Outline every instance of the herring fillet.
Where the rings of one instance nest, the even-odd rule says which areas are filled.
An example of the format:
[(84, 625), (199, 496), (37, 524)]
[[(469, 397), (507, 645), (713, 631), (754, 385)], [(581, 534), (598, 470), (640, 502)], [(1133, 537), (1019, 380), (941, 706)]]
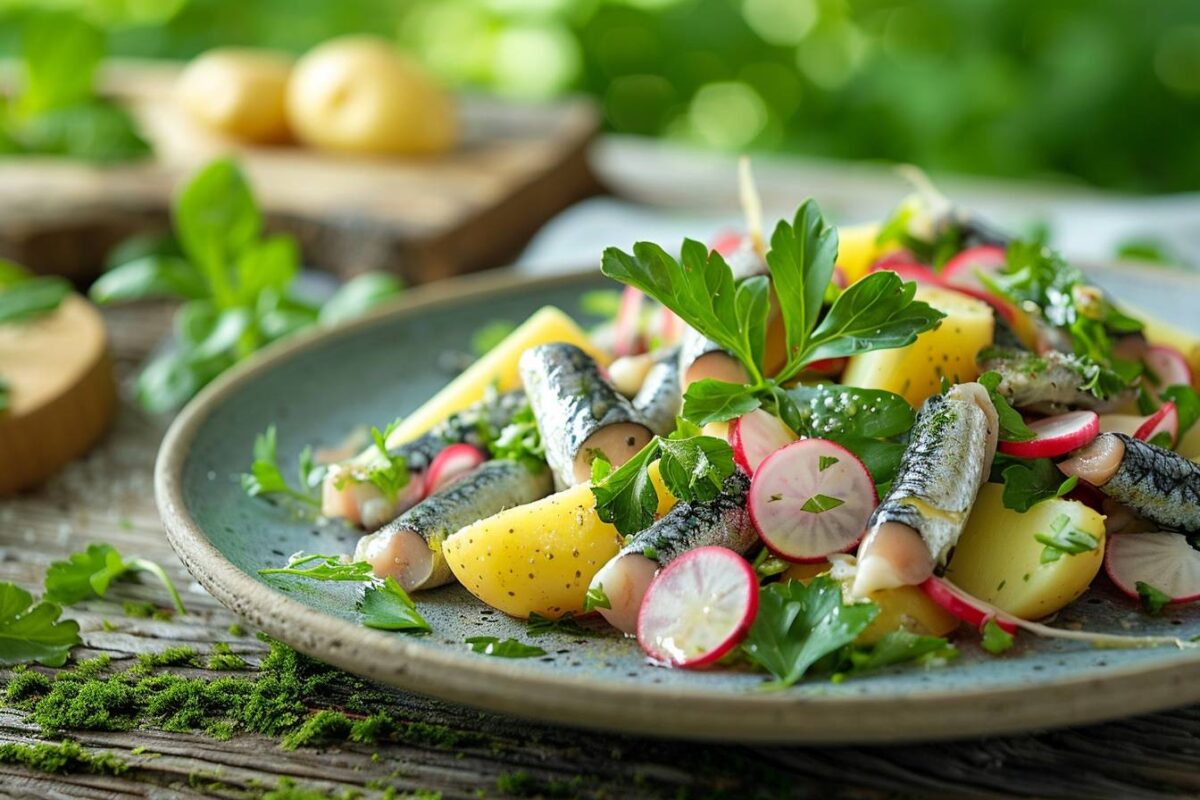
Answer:
[[(551, 493), (554, 484), (548, 470), (531, 471), (526, 465), (510, 460), (498, 459), (484, 463), (463, 477), (423, 500), (375, 533), (362, 537), (356, 549), (356, 560), (370, 561), (378, 577), (394, 576), (406, 590), (434, 588), (450, 582), (454, 579), (442, 553), (441, 544), (448, 536), (469, 525), (507, 509), (539, 500)], [(423, 545), (429, 553), (421, 551)]]
[(1124, 450), (1118, 466), (1110, 478), (1097, 486), (1105, 495), (1130, 508), (1146, 519), (1169, 528), (1190, 533), (1200, 532), (1200, 465), (1177, 453), (1121, 433), (1108, 433), (1100, 437), (1113, 437), (1122, 443)]
[(981, 371), (996, 371), (1002, 378), (996, 390), (1018, 408), (1049, 414), (1061, 413), (1070, 409), (1082, 408), (1100, 411), (1111, 409), (1116, 403), (1112, 398), (1100, 398), (1084, 388), (1090, 379), (1084, 372), (1090, 368), (1077, 362), (1073, 356), (1052, 349), (1040, 354), (1008, 348), (993, 347), (981, 351), (978, 362)]
[(679, 368), (680, 347), (674, 347), (655, 355), (654, 364), (647, 373), (640, 389), (632, 400), (632, 405), (642, 416), (647, 425), (653, 433), (664, 436), (668, 435), (675, 429), (676, 419), (682, 409), (682, 395)]
[(559, 488), (566, 488), (587, 480), (593, 453), (602, 454), (615, 468), (621, 465), (652, 439), (652, 433), (629, 400), (619, 393), (601, 371), (597, 363), (580, 348), (564, 343), (543, 344), (528, 350), (520, 357), (519, 369), (545, 447), (546, 457)]
[(685, 553), (698, 547), (714, 545), (724, 547), (740, 554), (746, 552), (758, 538), (746, 507), (746, 498), (750, 481), (742, 472), (737, 471), (725, 481), (721, 494), (712, 500), (693, 503), (681, 500), (665, 515), (637, 534), (613, 558), (618, 558), (633, 553), (640, 553), (663, 567)]

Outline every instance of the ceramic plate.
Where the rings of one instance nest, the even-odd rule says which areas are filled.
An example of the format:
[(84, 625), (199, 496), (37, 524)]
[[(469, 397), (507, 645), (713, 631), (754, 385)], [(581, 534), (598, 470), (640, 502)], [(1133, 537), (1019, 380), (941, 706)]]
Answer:
[[(420, 594), (418, 604), (436, 632), (421, 638), (366, 629), (358, 624), (353, 600), (358, 586), (257, 576), (257, 569), (281, 565), (294, 551), (350, 553), (358, 533), (336, 524), (317, 526), (294, 518), (286, 510), (243, 495), (237, 477), (249, 464), (254, 436), (272, 423), (278, 427), (281, 464), (292, 464), (305, 443), (334, 444), (362, 422), (380, 425), (415, 408), (449, 379), (446, 351), (467, 352), (472, 331), (491, 319), (519, 320), (549, 302), (587, 321), (578, 308), (580, 292), (606, 285), (596, 274), (532, 280), (500, 275), (464, 279), (411, 292), (405, 304), (344, 327), (289, 341), (220, 378), (189, 405), (165, 436), (155, 473), (158, 504), (171, 542), (192, 573), (218, 600), (265, 632), (331, 664), (408, 690), (510, 714), (579, 726), (684, 737), (800, 743), (924, 740), (1069, 725), (1200, 701), (1200, 654), (1170, 649), (1098, 650), (1082, 644), (1022, 637), (1010, 654), (994, 659), (965, 642), (961, 658), (941, 668), (899, 668), (835, 684), (819, 678), (782, 692), (760, 692), (761, 676), (749, 673), (674, 671), (648, 666), (635, 642), (611, 634), (582, 638), (552, 632), (536, 640), (549, 654), (536, 659), (508, 660), (471, 653), (462, 642), (467, 635), (489, 635), (533, 641), (522, 624), (489, 609), (456, 585)], [(1200, 606), (1168, 612), (1156, 619), (1145, 616), (1101, 580), (1091, 593), (1058, 615), (1053, 624), (1099, 631), (1165, 633), (1187, 638), (1200, 634)], [(1195, 283), (1162, 296), (1195, 299)], [(1114, 287), (1125, 278), (1115, 269), (1101, 278)]]

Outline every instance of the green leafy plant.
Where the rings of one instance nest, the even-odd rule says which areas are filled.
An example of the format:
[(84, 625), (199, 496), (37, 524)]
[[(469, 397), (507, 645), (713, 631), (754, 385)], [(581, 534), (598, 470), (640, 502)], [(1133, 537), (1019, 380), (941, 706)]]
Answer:
[(295, 488), (287, 481), (278, 463), (275, 425), (270, 425), (266, 431), (256, 437), (253, 450), (254, 458), (249, 472), (241, 476), (242, 489), (251, 497), (261, 496), (286, 498), (313, 508), (320, 508), (320, 499), (318, 493), (324, 469), (314, 464), (311, 447), (305, 447), (299, 457), (298, 470), (299, 488)]
[(124, 557), (111, 545), (104, 543), (93, 543), (83, 551), (70, 554), (67, 560), (53, 562), (48, 569), (45, 578), (45, 599), (67, 605), (89, 599), (104, 597), (112, 582), (131, 573), (145, 572), (154, 576), (166, 589), (178, 613), (184, 615), (186, 611), (178, 591), (168, 575), (157, 563), (141, 557)]
[(56, 310), (71, 292), (70, 283), (61, 277), (49, 276), (35, 276), (22, 266), (0, 258), (0, 324), (27, 322)]
[(349, 562), (339, 555), (297, 553), (290, 557), (286, 567), (258, 569), (258, 575), (290, 575), (318, 581), (336, 581), (369, 582), (375, 580), (368, 562)]
[(1021, 512), (1027, 511), (1039, 502), (1068, 495), (1078, 484), (1077, 476), (1065, 477), (1050, 458), (1024, 459), (998, 453), (992, 464), (990, 481), (1004, 484), (1002, 503), (1007, 508)]
[(994, 618), (988, 618), (980, 630), (981, 634), (980, 645), (984, 650), (994, 655), (999, 655), (1011, 649), (1015, 642), (1015, 637), (1000, 626)]
[(157, 247), (106, 272), (91, 288), (91, 298), (101, 304), (155, 297), (183, 299), (174, 321), (176, 346), (149, 363), (138, 377), (138, 397), (143, 407), (156, 412), (175, 410), (220, 373), (270, 343), (317, 324), (333, 324), (358, 315), (400, 291), (399, 282), (392, 276), (369, 272), (350, 281), (321, 306), (297, 295), (293, 285), (300, 268), (298, 248), (290, 236), (265, 234), (262, 215), (241, 172), (231, 160), (217, 160), (199, 171), (176, 197), (171, 214), (180, 253)]
[(525, 644), (510, 638), (501, 640), (496, 637), (484, 636), (468, 637), (464, 640), (473, 652), (493, 657), (512, 658), (526, 658), (543, 656), (547, 654), (545, 650), (540, 647)]
[(26, 17), (21, 37), (20, 59), (21, 91), (12, 102), (0, 106), (0, 152), (52, 154), (100, 162), (122, 161), (148, 156), (151, 147), (139, 134), (132, 118), (123, 108), (96, 95), (93, 84), (96, 71), (104, 57), (106, 48), (105, 32), (77, 15), (64, 12), (39, 12)]
[(54, 667), (64, 664), (72, 647), (81, 644), (78, 624), (71, 620), (60, 620), (61, 606), (45, 600), (35, 603), (29, 592), (11, 583), (0, 582), (0, 663), (9, 664), (35, 662)]
[(356, 606), (362, 615), (362, 624), (368, 627), (386, 630), (425, 633), (431, 632), (432, 628), (416, 609), (416, 605), (395, 579), (389, 576), (382, 581), (368, 585)]

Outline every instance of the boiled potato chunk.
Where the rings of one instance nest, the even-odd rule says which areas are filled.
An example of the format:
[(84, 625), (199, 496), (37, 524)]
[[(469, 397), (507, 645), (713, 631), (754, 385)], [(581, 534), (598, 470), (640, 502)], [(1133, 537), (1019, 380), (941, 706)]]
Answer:
[(562, 342), (576, 345), (603, 364), (609, 363), (606, 355), (593, 344), (587, 335), (572, 319), (555, 307), (547, 306), (536, 312), (501, 342), (405, 419), (389, 438), (389, 446), (394, 446), (416, 438), (452, 414), (482, 400), (490, 387), (495, 386), (502, 392), (518, 388), (521, 384), (518, 368), (519, 357), (528, 349), (545, 343)]
[(265, 50), (237, 48), (221, 48), (208, 51), (191, 62), (180, 76), (176, 89), (178, 103), (193, 119), (221, 134), (247, 142), (269, 144), (286, 142), (291, 138), (285, 105), (287, 87), (292, 68), (292, 60), (285, 55)]
[(299, 139), (308, 144), (333, 151), (374, 154), (437, 154), (449, 150), (455, 142), (457, 124), (452, 98), (423, 68), (397, 51), (388, 40), (369, 36), (353, 36), (332, 40), (313, 49), (297, 63), (286, 93), (289, 119)]
[(926, 302), (946, 315), (937, 328), (920, 335), (914, 343), (906, 347), (868, 352), (851, 357), (842, 378), (843, 384), (864, 388), (886, 390), (902, 395), (916, 408), (927, 398), (940, 391), (942, 377), (953, 383), (971, 381), (979, 376), (975, 358), (978, 352), (992, 343), (995, 323), (992, 309), (988, 304), (958, 292), (930, 286), (918, 286), (915, 297)]
[[(969, 520), (947, 567), (946, 578), (967, 592), (1021, 618), (1036, 619), (1055, 612), (1079, 597), (1091, 584), (1102, 564), (1105, 539), (1104, 516), (1079, 502), (1060, 499), (1045, 500), (1023, 513), (1005, 508), (1002, 501), (1003, 486), (989, 483), (982, 487)], [(1096, 549), (1075, 554), (1064, 554), (1056, 561), (1041, 563), (1044, 544), (1034, 539), (1038, 533), (1050, 534), (1054, 527), (1062, 524), (1065, 517), (1065, 525), (1091, 535), (1099, 542)]]
[(914, 634), (928, 636), (944, 636), (955, 630), (959, 624), (959, 620), (938, 605), (917, 586), (906, 586), (897, 588), (882, 590), (870, 594), (868, 599), (879, 607), (879, 612), (872, 622), (859, 634), (856, 641), (862, 644), (874, 644), (888, 634), (900, 630), (904, 630)]
[(880, 247), (876, 242), (881, 225), (874, 223), (838, 227), (838, 253), (837, 264), (845, 277), (851, 284), (866, 275), (871, 265), (884, 255), (899, 249), (895, 243)]
[[(617, 553), (623, 539), (614, 526), (601, 521), (595, 512), (595, 498), (589, 484), (581, 484), (530, 504), (510, 509), (469, 526), (448, 537), (443, 544), (444, 555), (456, 579), (481, 601), (511, 616), (525, 618), (535, 612), (550, 618), (582, 612), (586, 592), (593, 576)], [(654, 464), (649, 471), (659, 495), (659, 515), (667, 513), (676, 501), (665, 489)]]

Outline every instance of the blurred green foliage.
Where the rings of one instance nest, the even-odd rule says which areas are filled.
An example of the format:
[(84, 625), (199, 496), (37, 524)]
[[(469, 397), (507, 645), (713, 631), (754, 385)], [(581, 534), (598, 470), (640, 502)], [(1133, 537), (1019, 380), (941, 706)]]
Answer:
[[(998, 175), (1078, 178), (1097, 185), (1143, 191), (1200, 190), (1200, 149), (1194, 142), (1200, 123), (1200, 3), (1195, 0), (686, 0), (339, 0), (55, 0), (58, 6), (77, 7), (113, 26), (111, 49), (125, 54), (185, 57), (217, 44), (260, 44), (298, 52), (329, 36), (361, 30), (392, 36), (452, 83), (534, 100), (580, 89), (597, 96), (611, 130), (670, 137), (714, 148), (793, 151), (831, 157), (909, 161), (929, 169)], [(19, 0), (0, 0), (0, 9), (21, 7)]]

